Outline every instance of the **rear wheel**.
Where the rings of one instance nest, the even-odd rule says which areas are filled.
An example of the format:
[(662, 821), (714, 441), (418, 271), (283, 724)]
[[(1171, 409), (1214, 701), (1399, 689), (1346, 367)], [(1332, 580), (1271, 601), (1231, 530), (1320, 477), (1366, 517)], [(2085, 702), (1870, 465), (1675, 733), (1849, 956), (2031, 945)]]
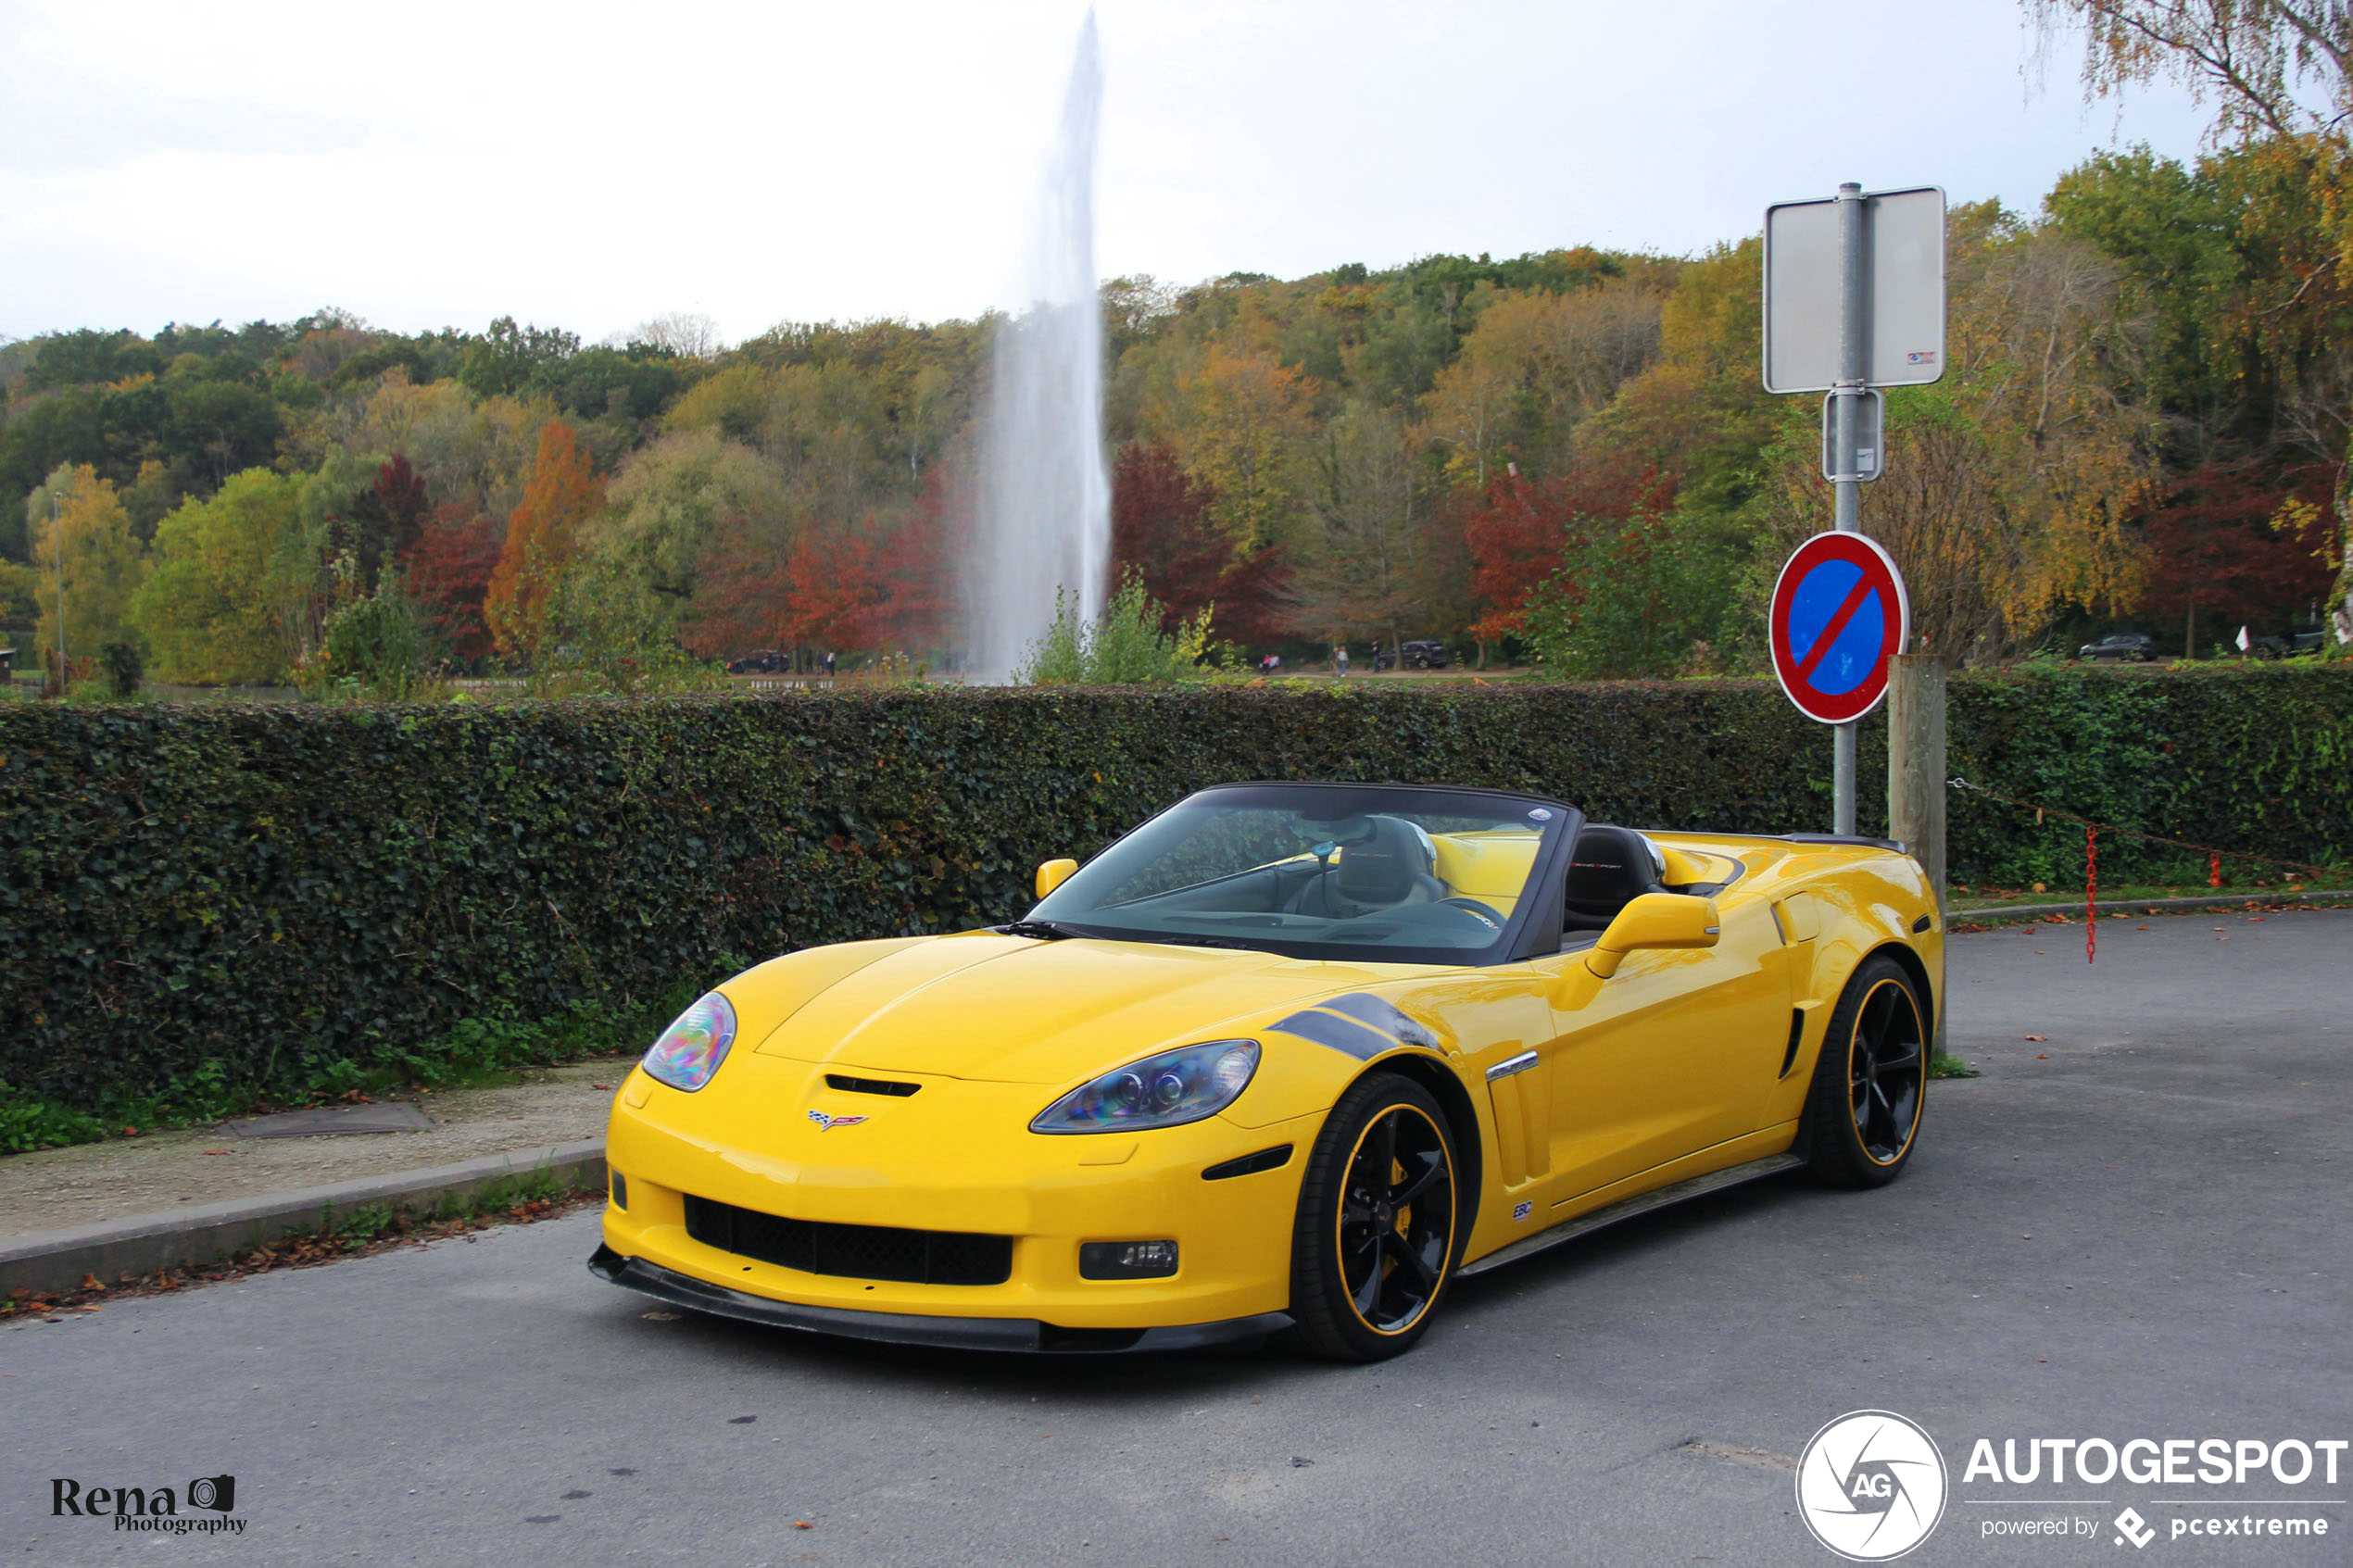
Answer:
[(1419, 1341), (1452, 1274), (1457, 1248), (1456, 1158), (1445, 1117), (1428, 1093), (1403, 1077), (1378, 1072), (1352, 1085), (1328, 1116), (1305, 1169), (1293, 1241), (1290, 1344), (1334, 1361), (1372, 1361), (1400, 1354)]
[(1801, 1151), (1814, 1174), (1828, 1185), (1856, 1188), (1882, 1185), (1899, 1175), (1912, 1154), (1922, 1117), (1928, 1060), (1927, 1011), (1909, 973), (1892, 958), (1878, 956), (1866, 960), (1852, 977), (1831, 1015), (1808, 1094)]

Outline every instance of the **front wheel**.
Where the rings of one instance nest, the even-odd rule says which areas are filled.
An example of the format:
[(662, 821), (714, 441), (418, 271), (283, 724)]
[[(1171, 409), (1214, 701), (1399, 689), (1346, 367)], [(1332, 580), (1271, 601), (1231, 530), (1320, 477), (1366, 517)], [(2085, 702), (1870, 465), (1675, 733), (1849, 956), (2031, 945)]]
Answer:
[(1925, 1008), (1910, 973), (1883, 954), (1866, 960), (1850, 980), (1831, 1015), (1808, 1093), (1799, 1149), (1812, 1173), (1826, 1185), (1853, 1188), (1883, 1185), (1899, 1175), (1912, 1155), (1922, 1116), (1929, 1051)]
[(1446, 1118), (1423, 1088), (1398, 1075), (1376, 1072), (1350, 1087), (1328, 1116), (1305, 1168), (1294, 1232), (1290, 1342), (1298, 1348), (1328, 1359), (1361, 1362), (1388, 1359), (1410, 1348), (1422, 1336), (1452, 1274), (1458, 1248), (1456, 1157)]

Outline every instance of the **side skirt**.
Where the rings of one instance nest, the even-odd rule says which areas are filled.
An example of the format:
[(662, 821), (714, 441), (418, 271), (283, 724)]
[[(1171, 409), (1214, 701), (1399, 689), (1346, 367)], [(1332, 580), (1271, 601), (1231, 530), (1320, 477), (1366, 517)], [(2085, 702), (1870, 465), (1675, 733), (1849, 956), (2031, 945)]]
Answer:
[(1638, 1215), (1802, 1166), (1803, 1158), (1785, 1152), (1707, 1173), (1634, 1196), (1573, 1218), (1516, 1241), (1459, 1269), (1460, 1276), (1470, 1276), (1499, 1267)]

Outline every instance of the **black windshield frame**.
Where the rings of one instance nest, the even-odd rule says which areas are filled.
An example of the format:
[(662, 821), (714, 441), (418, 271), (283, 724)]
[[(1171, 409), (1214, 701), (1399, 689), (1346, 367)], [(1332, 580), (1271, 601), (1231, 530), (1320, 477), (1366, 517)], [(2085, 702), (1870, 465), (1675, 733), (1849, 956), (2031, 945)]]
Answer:
[[(1302, 960), (1489, 968), (1558, 948), (1568, 854), (1584, 820), (1581, 810), (1559, 799), (1522, 792), (1432, 784), (1253, 782), (1212, 786), (1189, 795), (1113, 842), (1032, 909), (1025, 920), (1049, 922), (1078, 936), (1172, 946), (1239, 947)], [(1209, 801), (1237, 809), (1296, 809), (1310, 802), (1327, 810), (1323, 796), (1355, 795), (1350, 810), (1366, 812), (1409, 809), (1427, 810), (1434, 799), (1472, 797), (1514, 809), (1523, 815), (1543, 808), (1554, 813), (1541, 827), (1539, 850), (1521, 896), (1496, 939), (1481, 948), (1310, 942), (1246, 932), (1213, 939), (1091, 924), (1078, 905), (1094, 903), (1082, 883), (1117, 846), (1174, 810)]]

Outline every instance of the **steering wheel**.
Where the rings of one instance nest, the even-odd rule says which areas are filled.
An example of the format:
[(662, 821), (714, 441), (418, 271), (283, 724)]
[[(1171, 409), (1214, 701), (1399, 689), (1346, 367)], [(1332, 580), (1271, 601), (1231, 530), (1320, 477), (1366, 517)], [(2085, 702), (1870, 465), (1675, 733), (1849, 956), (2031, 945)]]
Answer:
[(1501, 913), (1483, 902), (1466, 897), (1456, 896), (1439, 900), (1439, 904), (1461, 909), (1479, 919), (1491, 922), (1495, 930), (1500, 932), (1505, 923), (1505, 919)]

